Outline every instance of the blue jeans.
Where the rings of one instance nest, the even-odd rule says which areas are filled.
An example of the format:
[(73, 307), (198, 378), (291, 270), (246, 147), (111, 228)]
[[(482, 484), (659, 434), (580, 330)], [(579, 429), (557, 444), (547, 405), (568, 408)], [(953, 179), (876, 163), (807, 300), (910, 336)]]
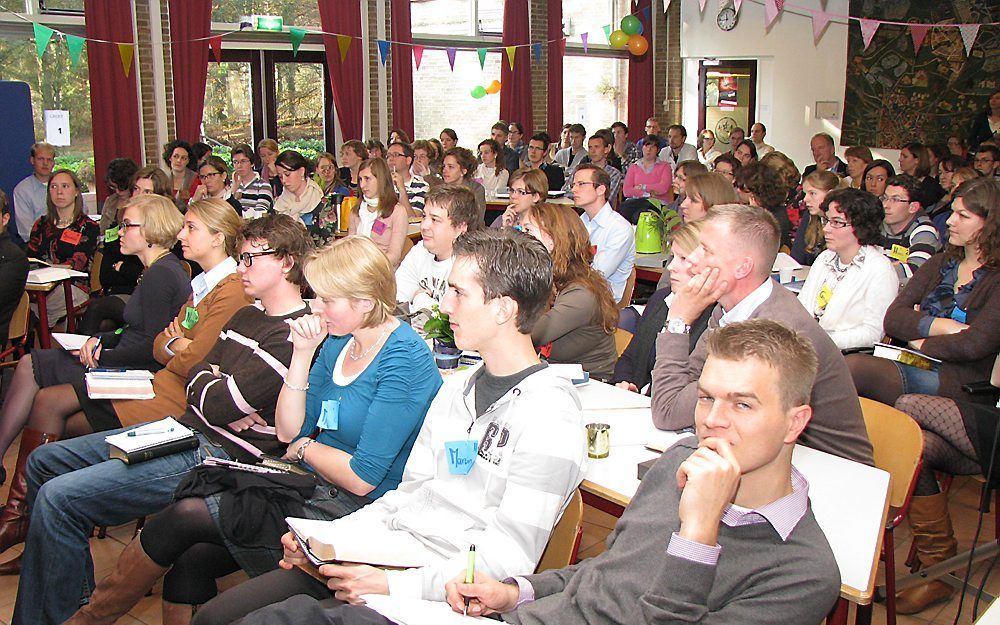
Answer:
[(186, 473), (209, 455), (226, 458), (231, 457), (221, 448), (213, 445), (199, 433), (201, 447), (129, 466), (120, 461), (108, 459), (109, 449), (104, 437), (132, 428), (122, 428), (41, 446), (30, 457), (27, 463), (27, 502), (31, 510), (31, 521), (22, 559), (22, 568), (12, 623), (23, 625), (60, 624), (69, 618), (89, 597), (95, 585), (89, 538), (93, 526), (117, 525), (160, 511), (170, 503), (175, 489)]

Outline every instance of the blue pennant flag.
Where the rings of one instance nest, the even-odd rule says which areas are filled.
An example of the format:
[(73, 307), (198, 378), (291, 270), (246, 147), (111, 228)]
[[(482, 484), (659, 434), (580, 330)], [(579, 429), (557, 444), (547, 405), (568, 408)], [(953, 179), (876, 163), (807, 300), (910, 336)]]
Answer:
[(379, 51), (381, 64), (385, 66), (390, 49), (390, 42), (383, 40), (377, 40)]

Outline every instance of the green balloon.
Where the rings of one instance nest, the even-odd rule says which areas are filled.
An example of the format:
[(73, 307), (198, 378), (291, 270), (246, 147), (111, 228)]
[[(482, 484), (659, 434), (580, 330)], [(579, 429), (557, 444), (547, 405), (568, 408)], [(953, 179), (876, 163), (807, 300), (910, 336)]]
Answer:
[(471, 90), (471, 94), (473, 98), (477, 99), (481, 99), (487, 95), (486, 89), (482, 86), (476, 86)]
[(635, 35), (640, 33), (642, 29), (641, 21), (635, 15), (628, 15), (621, 19), (621, 30), (630, 35)]
[(612, 32), (609, 38), (611, 46), (616, 49), (623, 49), (627, 44), (629, 39), (629, 35), (620, 29)]

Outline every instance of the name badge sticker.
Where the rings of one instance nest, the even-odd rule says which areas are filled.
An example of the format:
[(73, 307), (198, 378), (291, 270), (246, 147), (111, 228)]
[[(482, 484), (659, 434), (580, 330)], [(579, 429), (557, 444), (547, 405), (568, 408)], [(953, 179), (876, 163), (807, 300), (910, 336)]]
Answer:
[(335, 399), (327, 399), (322, 402), (321, 412), (316, 426), (322, 430), (337, 430), (339, 426), (339, 413), (340, 401)]
[(105, 232), (104, 237), (104, 243), (111, 243), (118, 240), (120, 238), (119, 227), (117, 226), (108, 228)]
[(963, 310), (956, 305), (953, 309), (950, 315), (950, 318), (960, 323), (967, 324), (967, 312)]
[(478, 449), (478, 441), (474, 440), (461, 440), (457, 441), (445, 442), (445, 447), (448, 464), (449, 473), (456, 475), (467, 475), (471, 470), (474, 465)]
[(909, 248), (898, 244), (893, 244), (889, 252), (889, 257), (904, 263), (908, 262), (909, 252), (910, 254)]
[(832, 296), (832, 291), (828, 285), (824, 285), (821, 290), (817, 293), (816, 300), (816, 305), (818, 309), (825, 310), (825, 309), (829, 303)]
[(373, 234), (378, 235), (382, 235), (385, 231), (387, 229), (387, 225), (382, 220), (376, 220), (372, 226), (372, 230)]
[(196, 308), (195, 308), (189, 306), (185, 308), (185, 313), (184, 318), (181, 323), (182, 327), (188, 330), (192, 329), (195, 326), (199, 319), (199, 314)]
[(59, 241), (68, 243), (71, 245), (77, 245), (81, 241), (82, 237), (82, 233), (75, 231), (66, 229), (68, 230), (64, 230)]

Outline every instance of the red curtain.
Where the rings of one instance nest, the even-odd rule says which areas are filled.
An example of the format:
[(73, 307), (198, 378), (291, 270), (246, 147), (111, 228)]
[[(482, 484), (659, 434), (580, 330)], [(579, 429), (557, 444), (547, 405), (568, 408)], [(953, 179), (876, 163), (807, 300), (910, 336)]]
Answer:
[(361, 23), (360, 2), (356, 0), (318, 0), (322, 30), (352, 37), (350, 48), (343, 62), (341, 60), (337, 37), (333, 35), (323, 35), (331, 86), (337, 114), (342, 132), (345, 140), (362, 139), (364, 102), (363, 97), (364, 80), (363, 63), (364, 51), (361, 45)]
[(628, 78), (628, 119), (627, 124), (630, 130), (631, 139), (636, 140), (643, 136), (646, 119), (653, 116), (654, 108), (653, 78), (652, 21), (651, 0), (640, 0), (632, 3), (632, 12), (641, 20), (643, 27), (643, 35), (650, 43), (650, 49), (640, 57), (630, 54)]
[[(127, 77), (124, 72), (118, 46), (113, 44), (91, 41), (95, 39), (127, 43), (134, 42), (131, 4), (115, 0), (85, 0), (84, 6), (87, 43), (87, 56), (90, 85), (96, 179), (102, 181), (109, 161), (119, 157), (129, 158), (142, 165), (141, 127), (136, 79), (135, 58)], [(96, 190), (99, 201), (103, 201), (108, 194), (104, 184), (98, 184)], [(159, 154), (150, 156), (150, 161), (159, 161)]]
[(391, 0), (390, 11), (390, 26), (391, 40), (395, 42), (391, 46), (391, 61), (392, 109), (393, 127), (403, 129), (410, 137), (414, 137), (413, 71), (412, 54), (412, 38), (410, 0)]
[(212, 5), (211, 0), (169, 0), (169, 22), (171, 37), (171, 56), (173, 83), (176, 138), (191, 142), (200, 141), (200, 129), (203, 113), (209, 54), (209, 37), (211, 33), (211, 21)]
[(548, 0), (548, 19), (547, 23), (548, 53), (548, 72), (547, 131), (551, 139), (558, 142), (564, 121), (563, 114), (563, 73), (565, 42), (562, 21), (562, 0)]
[(533, 121), (532, 116), (532, 94), (530, 69), (531, 57), (528, 6), (528, 0), (505, 0), (504, 5), (503, 32), (503, 46), (518, 46), (512, 72), (505, 52), (501, 64), (501, 76), (502, 88), (500, 94), (500, 118), (510, 122), (521, 122), (528, 137), (532, 134)]

